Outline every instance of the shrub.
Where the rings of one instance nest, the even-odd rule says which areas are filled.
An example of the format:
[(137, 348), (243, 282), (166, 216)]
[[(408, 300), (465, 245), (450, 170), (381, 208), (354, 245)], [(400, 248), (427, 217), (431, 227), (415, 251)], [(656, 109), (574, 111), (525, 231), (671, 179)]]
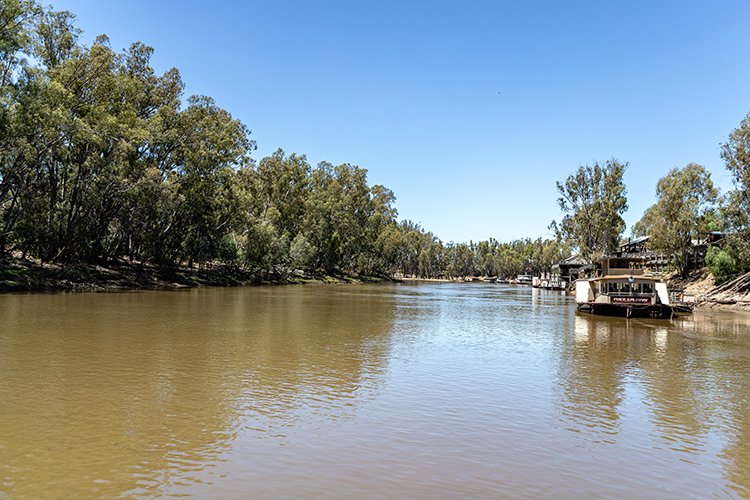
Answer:
[(712, 247), (708, 249), (705, 261), (717, 284), (724, 282), (738, 272), (736, 261), (732, 255), (725, 250), (717, 247)]

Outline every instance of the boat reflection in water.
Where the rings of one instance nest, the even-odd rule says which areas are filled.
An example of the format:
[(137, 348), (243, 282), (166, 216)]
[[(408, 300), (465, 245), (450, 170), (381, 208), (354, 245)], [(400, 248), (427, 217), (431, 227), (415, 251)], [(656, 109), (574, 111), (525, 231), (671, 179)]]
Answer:
[(480, 283), (271, 287), (132, 293), (0, 295), (0, 498), (187, 496), (231, 498), (406, 497), (426, 498), (750, 496), (750, 328), (742, 316), (710, 311), (668, 321), (580, 315), (573, 298), (560, 292)]
[[(613, 450), (625, 446), (639, 457), (638, 475), (646, 484), (663, 485), (663, 460), (671, 456), (682, 456), (681, 461), (696, 474), (684, 479), (686, 487), (691, 481), (696, 489), (707, 486), (705, 479), (709, 474), (725, 475), (728, 483), (713, 493), (724, 495), (750, 497), (750, 360), (747, 319), (738, 323), (716, 321), (732, 314), (701, 311), (687, 320), (664, 321), (645, 319), (627, 319), (576, 315), (573, 335), (567, 338), (566, 347), (569, 357), (561, 357), (560, 376), (562, 382), (561, 411), (566, 427), (591, 446), (612, 445)], [(635, 468), (625, 459), (618, 473)], [(738, 343), (746, 351), (737, 353)], [(662, 493), (673, 495), (667, 486)], [(619, 458), (612, 456), (613, 465)]]

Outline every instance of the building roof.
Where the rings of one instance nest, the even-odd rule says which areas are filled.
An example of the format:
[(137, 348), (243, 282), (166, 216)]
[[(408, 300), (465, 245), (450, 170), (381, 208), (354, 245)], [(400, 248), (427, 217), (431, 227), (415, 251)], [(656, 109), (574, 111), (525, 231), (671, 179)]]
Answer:
[(576, 266), (583, 266), (589, 263), (583, 259), (580, 255), (576, 254), (569, 257), (559, 262), (559, 265)]
[(649, 236), (645, 236), (633, 239), (629, 239), (627, 242), (620, 245), (621, 248), (628, 246), (631, 246), (640, 244), (644, 243), (649, 240)]

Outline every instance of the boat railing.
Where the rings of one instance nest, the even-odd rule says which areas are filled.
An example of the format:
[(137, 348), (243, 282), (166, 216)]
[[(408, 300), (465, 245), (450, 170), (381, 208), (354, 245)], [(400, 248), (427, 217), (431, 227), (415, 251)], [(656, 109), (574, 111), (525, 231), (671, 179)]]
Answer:
[(606, 274), (613, 276), (639, 276), (644, 275), (644, 269), (615, 268), (609, 268)]

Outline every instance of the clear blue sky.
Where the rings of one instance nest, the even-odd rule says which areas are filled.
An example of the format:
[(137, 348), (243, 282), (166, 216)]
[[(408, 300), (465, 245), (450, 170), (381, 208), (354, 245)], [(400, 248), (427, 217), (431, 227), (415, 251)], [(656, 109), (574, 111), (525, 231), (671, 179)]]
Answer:
[(445, 241), (459, 241), (547, 236), (549, 221), (562, 217), (557, 207), (555, 181), (564, 179), (582, 164), (613, 157), (630, 163), (625, 179), (629, 193), (628, 230), (654, 200), (656, 181), (673, 167), (695, 162), (705, 165), (723, 191), (732, 186), (719, 155), (720, 145), (750, 110), (750, 4), (747, 0), (697, 1), (610, 1), (542, 2), (280, 1), (54, 0), (54, 7), (75, 12), (88, 44), (99, 33), (106, 33), (117, 50), (139, 40), (155, 48), (154, 64), (158, 71), (177, 66), (187, 85), (187, 94), (207, 94), (247, 125), (258, 144), (256, 160), (278, 148), (307, 155), (310, 162), (352, 163), (368, 169), (370, 182), (383, 184), (395, 191), (399, 216), (418, 222)]

